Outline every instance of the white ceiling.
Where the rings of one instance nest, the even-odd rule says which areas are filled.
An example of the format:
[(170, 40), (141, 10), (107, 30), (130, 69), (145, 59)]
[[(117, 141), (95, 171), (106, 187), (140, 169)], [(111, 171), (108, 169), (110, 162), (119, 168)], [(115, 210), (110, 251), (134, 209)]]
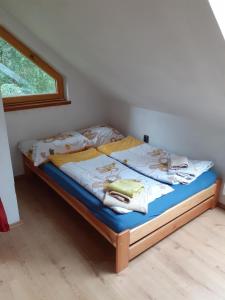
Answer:
[(101, 87), (122, 100), (149, 109), (212, 121), (220, 125), (225, 123), (225, 43), (214, 17), (207, 0), (38, 0), (1, 0), (0, 6), (13, 15), (22, 23), (59, 54), (94, 80)]

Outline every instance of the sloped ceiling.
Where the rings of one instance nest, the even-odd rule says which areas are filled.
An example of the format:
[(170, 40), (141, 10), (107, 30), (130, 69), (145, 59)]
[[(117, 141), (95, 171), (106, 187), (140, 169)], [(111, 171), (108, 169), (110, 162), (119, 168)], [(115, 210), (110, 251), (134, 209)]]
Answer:
[(221, 125), (225, 124), (225, 43), (216, 21), (207, 0), (38, 0), (0, 0), (0, 6), (15, 17), (22, 23), (59, 54), (94, 80), (99, 86), (108, 91), (117, 98), (136, 105), (154, 110), (191, 117), (195, 117)]

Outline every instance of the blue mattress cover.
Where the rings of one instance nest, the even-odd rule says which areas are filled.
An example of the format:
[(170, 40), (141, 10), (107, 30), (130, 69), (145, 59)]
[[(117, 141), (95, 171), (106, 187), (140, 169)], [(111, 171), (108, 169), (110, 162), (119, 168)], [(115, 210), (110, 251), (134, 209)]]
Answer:
[(149, 204), (148, 214), (145, 215), (138, 212), (132, 212), (125, 214), (118, 214), (103, 205), (102, 202), (79, 184), (56, 167), (52, 163), (47, 163), (41, 166), (42, 170), (66, 191), (75, 197), (85, 205), (93, 214), (98, 219), (108, 226), (114, 231), (119, 233), (127, 229), (131, 229), (144, 223), (158, 216), (170, 208), (176, 205), (191, 196), (212, 185), (216, 181), (217, 177), (216, 173), (212, 170), (205, 172), (194, 181), (188, 185), (173, 185), (174, 191), (157, 199)]

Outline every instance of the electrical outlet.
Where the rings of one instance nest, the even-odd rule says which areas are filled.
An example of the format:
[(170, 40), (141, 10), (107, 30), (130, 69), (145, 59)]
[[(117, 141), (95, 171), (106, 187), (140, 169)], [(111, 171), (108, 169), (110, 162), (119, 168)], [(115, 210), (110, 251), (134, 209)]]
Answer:
[(145, 143), (149, 143), (149, 136), (148, 135), (144, 135), (144, 138), (143, 139)]

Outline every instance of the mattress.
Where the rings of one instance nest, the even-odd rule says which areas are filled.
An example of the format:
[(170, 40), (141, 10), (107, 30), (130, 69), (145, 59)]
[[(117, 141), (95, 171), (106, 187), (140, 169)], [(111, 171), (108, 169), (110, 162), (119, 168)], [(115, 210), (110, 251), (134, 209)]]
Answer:
[(216, 181), (217, 177), (216, 173), (212, 169), (204, 173), (191, 183), (187, 185), (173, 185), (174, 191), (157, 199), (149, 204), (148, 214), (145, 215), (138, 212), (132, 212), (125, 214), (118, 214), (103, 205), (102, 202), (71, 178), (65, 174), (52, 164), (50, 163), (46, 163), (40, 167), (43, 171), (68, 193), (75, 197), (87, 207), (92, 212), (94, 216), (117, 233), (121, 232), (127, 229), (131, 229), (140, 225), (158, 216), (167, 210), (185, 200), (195, 194), (209, 187)]

